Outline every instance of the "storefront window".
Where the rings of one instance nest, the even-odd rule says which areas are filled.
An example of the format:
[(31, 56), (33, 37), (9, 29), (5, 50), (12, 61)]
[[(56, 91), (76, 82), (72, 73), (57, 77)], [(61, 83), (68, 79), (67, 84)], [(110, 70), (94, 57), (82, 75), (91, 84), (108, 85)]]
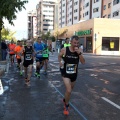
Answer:
[(102, 50), (107, 51), (119, 51), (119, 38), (117, 37), (103, 37), (102, 40)]

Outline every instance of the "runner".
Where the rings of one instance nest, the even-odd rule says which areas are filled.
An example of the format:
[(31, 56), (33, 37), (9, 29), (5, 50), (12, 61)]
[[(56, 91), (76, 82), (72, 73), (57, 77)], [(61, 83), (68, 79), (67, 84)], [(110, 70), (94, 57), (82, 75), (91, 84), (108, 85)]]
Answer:
[(23, 55), (22, 51), (23, 47), (22, 45), (22, 41), (17, 42), (19, 43), (15, 48), (15, 52), (17, 60), (19, 71), (20, 69), (20, 75), (23, 75), (23, 71), (22, 73), (23, 67)]
[[(71, 40), (71, 46), (64, 48), (61, 49), (61, 51), (58, 56), (58, 60), (60, 65), (60, 69), (63, 81), (65, 85), (66, 89), (65, 95), (63, 100), (64, 104), (64, 112), (62, 112), (66, 115), (70, 114), (69, 113), (69, 104), (70, 96), (76, 80), (77, 78), (78, 65), (79, 61), (83, 64), (85, 63), (85, 61), (82, 55), (81, 50), (79, 47), (78, 49), (79, 45), (79, 40), (78, 36), (73, 36)], [(64, 61), (62, 61), (62, 58), (64, 54)], [(63, 62), (65, 63), (62, 63)]]
[(42, 67), (44, 63), (43, 60), (43, 51), (45, 47), (44, 43), (41, 42), (42, 40), (41, 36), (40, 38), (39, 36), (36, 43), (34, 43), (34, 48), (36, 56), (36, 69), (35, 76), (39, 77), (40, 79), (40, 71), (41, 65)]
[(46, 76), (47, 72), (48, 65), (49, 55), (49, 50), (47, 45), (43, 52), (43, 56), (44, 64), (44, 71), (45, 69), (44, 73)]
[(11, 40), (11, 42), (8, 47), (9, 51), (10, 58), (11, 64), (11, 66), (14, 62), (14, 57), (15, 53), (14, 48), (15, 50), (16, 45), (15, 45), (13, 40)]
[(34, 57), (33, 59), (34, 53), (34, 51), (32, 46), (31, 45), (31, 41), (29, 40), (26, 41), (26, 46), (23, 47), (23, 54), (24, 58), (23, 63), (25, 75), (25, 81), (26, 85), (30, 86), (30, 81), (32, 73), (33, 63)]

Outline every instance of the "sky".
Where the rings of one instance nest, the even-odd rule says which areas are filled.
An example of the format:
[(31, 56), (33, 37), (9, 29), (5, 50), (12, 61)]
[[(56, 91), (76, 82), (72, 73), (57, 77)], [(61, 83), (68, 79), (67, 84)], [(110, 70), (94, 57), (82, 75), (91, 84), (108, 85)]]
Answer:
[(28, 3), (25, 5), (26, 9), (25, 11), (24, 8), (21, 12), (17, 13), (17, 18), (18, 19), (14, 20), (14, 26), (9, 25), (9, 24), (5, 19), (5, 25), (4, 23), (5, 27), (6, 27), (13, 31), (17, 31), (16, 32), (15, 36), (17, 40), (21, 40), (23, 38), (27, 38), (27, 14), (28, 12), (36, 9), (36, 5), (38, 4), (40, 0), (28, 0)]

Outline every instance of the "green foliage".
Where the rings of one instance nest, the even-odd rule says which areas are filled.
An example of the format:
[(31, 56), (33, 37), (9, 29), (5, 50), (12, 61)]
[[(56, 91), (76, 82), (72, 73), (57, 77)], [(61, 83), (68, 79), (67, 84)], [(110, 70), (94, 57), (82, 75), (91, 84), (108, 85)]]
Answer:
[(45, 33), (47, 34), (43, 33), (42, 34), (41, 36), (43, 40), (48, 40), (49, 39), (51, 34), (50, 33), (50, 32)]
[(3, 28), (1, 32), (1, 35), (2, 39), (8, 40), (12, 40), (14, 38), (15, 40), (14, 35), (16, 32), (14, 32), (7, 28)]
[(52, 36), (49, 38), (53, 41), (51, 42), (55, 42), (55, 38), (56, 37)]
[(22, 10), (23, 7), (25, 10), (25, 6), (24, 8), (25, 3), (29, 2), (26, 0), (0, 0), (0, 17), (1, 21), (3, 18), (7, 19), (10, 24), (13, 25), (14, 25), (13, 20), (17, 19), (16, 18), (16, 13), (17, 13)]

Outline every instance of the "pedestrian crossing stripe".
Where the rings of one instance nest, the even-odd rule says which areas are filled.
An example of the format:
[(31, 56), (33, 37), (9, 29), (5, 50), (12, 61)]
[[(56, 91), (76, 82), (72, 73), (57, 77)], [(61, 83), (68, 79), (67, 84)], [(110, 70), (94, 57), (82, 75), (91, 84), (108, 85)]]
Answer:
[(3, 88), (2, 83), (0, 78), (0, 95), (2, 95), (4, 91)]

